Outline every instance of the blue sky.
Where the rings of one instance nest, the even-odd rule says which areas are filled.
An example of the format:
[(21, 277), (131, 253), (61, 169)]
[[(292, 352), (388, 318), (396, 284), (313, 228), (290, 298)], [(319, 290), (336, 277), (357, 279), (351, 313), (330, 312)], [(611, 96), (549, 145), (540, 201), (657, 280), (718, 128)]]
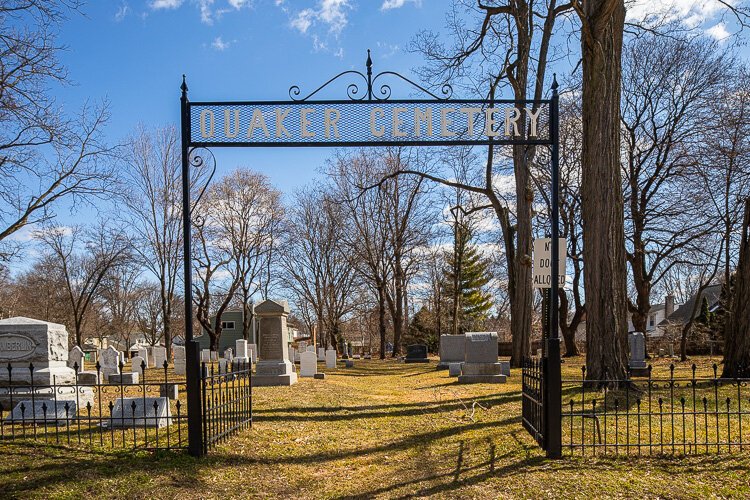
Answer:
[[(372, 49), (375, 70), (395, 70), (412, 77), (411, 69), (423, 63), (418, 55), (410, 54), (404, 49), (420, 28), (442, 28), (450, 1), (380, 0), (361, 1), (333, 0), (131, 0), (89, 2), (83, 9), (84, 15), (74, 15), (62, 26), (60, 39), (69, 49), (60, 56), (76, 85), (57, 91), (59, 101), (72, 113), (87, 99), (109, 99), (112, 117), (106, 131), (109, 140), (115, 142), (130, 134), (138, 123), (155, 126), (179, 122), (179, 82), (183, 73), (187, 75), (191, 99), (196, 100), (249, 100), (288, 99), (288, 88), (294, 84), (311, 91), (332, 76), (346, 69), (364, 70), (367, 48)], [(312, 179), (331, 150), (307, 149), (237, 149), (216, 151), (222, 172), (242, 165), (267, 174), (278, 188), (288, 193)], [(343, 86), (336, 98), (345, 98)]]

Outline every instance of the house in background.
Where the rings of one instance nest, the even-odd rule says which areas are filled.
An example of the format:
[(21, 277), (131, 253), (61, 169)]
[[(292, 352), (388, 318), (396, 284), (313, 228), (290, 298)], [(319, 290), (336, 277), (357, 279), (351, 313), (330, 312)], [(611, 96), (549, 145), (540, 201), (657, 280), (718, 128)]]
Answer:
[[(694, 319), (701, 315), (701, 304), (705, 298), (708, 304), (709, 313), (722, 312), (721, 298), (722, 284), (708, 286), (698, 297), (698, 294), (693, 295), (689, 300), (659, 322), (657, 331), (660, 332), (658, 336), (662, 336), (670, 330), (679, 329), (688, 322), (692, 313)], [(693, 315), (693, 310), (697, 300), (698, 304)]]
[[(243, 324), (244, 314), (241, 309), (225, 310), (221, 317), (222, 327), (222, 331), (219, 343), (218, 350), (220, 353), (230, 347), (234, 349), (236, 340), (243, 339)], [(210, 338), (206, 330), (202, 328), (202, 334), (194, 339), (199, 342), (199, 349), (210, 349)], [(254, 317), (250, 325), (250, 331), (248, 337), (248, 343), (257, 344), (256, 340), (257, 336)], [(216, 319), (213, 315), (210, 319), (213, 325)]]
[[(652, 305), (647, 316), (646, 330), (645, 334), (650, 337), (659, 337), (663, 336), (664, 332), (660, 327), (660, 324), (669, 316), (675, 312), (675, 296), (669, 293), (665, 298), (664, 303)], [(628, 314), (628, 332), (634, 332), (635, 328), (632, 321), (632, 315)]]

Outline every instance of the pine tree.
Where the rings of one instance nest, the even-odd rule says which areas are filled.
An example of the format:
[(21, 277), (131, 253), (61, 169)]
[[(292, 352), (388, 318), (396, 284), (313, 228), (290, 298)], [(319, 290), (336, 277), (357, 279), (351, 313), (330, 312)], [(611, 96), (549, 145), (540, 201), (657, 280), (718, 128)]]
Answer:
[(481, 326), (482, 321), (487, 318), (489, 312), (493, 305), (491, 294), (485, 290), (491, 278), (488, 259), (483, 257), (476, 245), (472, 244), (473, 234), (470, 228), (465, 224), (456, 224), (453, 252), (446, 253), (446, 268), (443, 288), (447, 305), (446, 309), (450, 311), (449, 316), (453, 323), (455, 315), (455, 333), (462, 333), (473, 330)]

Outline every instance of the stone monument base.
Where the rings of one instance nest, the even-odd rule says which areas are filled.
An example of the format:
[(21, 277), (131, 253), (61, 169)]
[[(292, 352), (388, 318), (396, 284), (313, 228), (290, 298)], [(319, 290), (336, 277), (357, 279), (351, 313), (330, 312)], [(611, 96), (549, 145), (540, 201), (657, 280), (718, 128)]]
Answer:
[(273, 386), (290, 386), (297, 383), (297, 375), (290, 361), (259, 361), (256, 366), (256, 374), (253, 375), (251, 380), (254, 387)]
[(502, 374), (502, 363), (471, 363), (465, 362), (462, 366), (462, 373), (458, 378), (458, 382), (463, 384), (476, 383), (506, 383), (506, 376)]
[(642, 365), (637, 364), (629, 366), (630, 376), (633, 377), (648, 377), (649, 372), (647, 364), (643, 361)]

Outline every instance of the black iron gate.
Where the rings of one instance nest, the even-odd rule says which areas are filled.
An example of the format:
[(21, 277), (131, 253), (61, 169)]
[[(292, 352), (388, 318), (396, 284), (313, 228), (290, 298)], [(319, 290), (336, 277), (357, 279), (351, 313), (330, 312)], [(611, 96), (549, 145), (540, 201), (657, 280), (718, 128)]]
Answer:
[[(252, 399), (249, 392), (229, 390), (223, 374), (218, 379), (201, 372), (198, 345), (193, 336), (191, 231), (194, 205), (191, 201), (190, 168), (212, 168), (209, 181), (216, 167), (210, 147), (312, 147), (497, 145), (502, 146), (550, 146), (552, 165), (552, 253), (551, 257), (552, 283), (558, 282), (558, 103), (557, 82), (553, 82), (551, 99), (530, 100), (452, 99), (452, 88), (447, 83), (434, 92), (395, 72), (386, 71), (373, 75), (369, 49), (365, 73), (352, 70), (341, 72), (304, 97), (299, 86), (290, 87), (287, 101), (190, 102), (184, 75), (181, 87), (181, 130), (186, 362), (188, 402), (188, 433), (190, 454), (197, 456), (204, 454), (210, 444), (251, 423), (251, 413), (243, 413), (244, 404)], [(559, 404), (547, 404), (559, 396), (559, 342), (551, 342), (545, 351), (557, 354), (557, 364), (549, 363), (548, 373), (557, 371), (558, 389), (556, 393), (545, 394), (543, 408), (558, 407), (557, 416), (547, 410), (544, 419), (559, 419)], [(323, 89), (347, 78), (346, 100), (313, 100)], [(389, 79), (427, 96), (423, 99), (391, 100), (392, 90)], [(219, 412), (229, 411), (238, 420), (225, 424), (216, 424), (214, 411)], [(553, 294), (551, 323), (557, 325), (557, 296)], [(208, 388), (216, 389), (218, 381), (219, 400), (208, 397)], [(550, 338), (557, 341), (557, 328), (550, 330)], [(546, 433), (548, 443), (555, 435)], [(556, 386), (546, 383), (539, 388)], [(547, 455), (557, 456), (554, 451)]]

